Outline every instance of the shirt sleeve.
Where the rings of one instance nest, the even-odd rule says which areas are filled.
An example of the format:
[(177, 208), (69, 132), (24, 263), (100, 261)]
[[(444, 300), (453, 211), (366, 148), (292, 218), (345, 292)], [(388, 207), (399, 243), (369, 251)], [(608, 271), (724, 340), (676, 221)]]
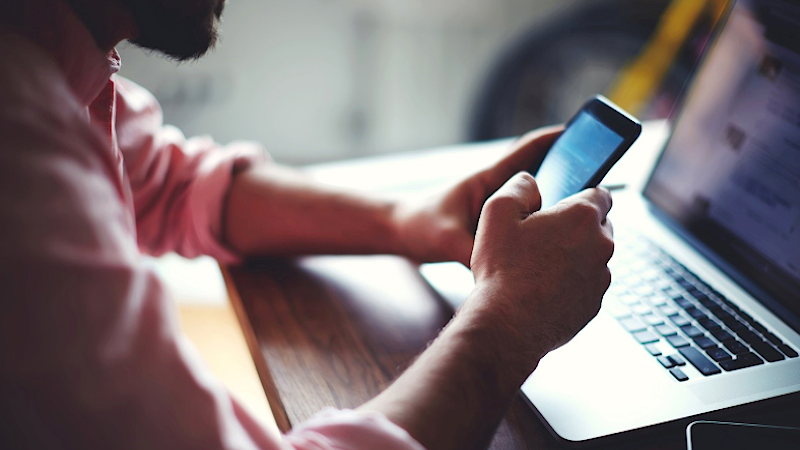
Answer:
[(259, 144), (248, 142), (235, 142), (223, 148), (208, 136), (188, 139), (175, 127), (164, 125), (162, 111), (157, 101), (147, 90), (124, 78), (115, 76), (116, 88), (116, 134), (131, 186), (136, 217), (139, 247), (148, 254), (157, 255), (172, 251), (187, 257), (194, 257), (204, 254), (212, 256), (223, 262), (235, 262), (239, 256), (223, 243), (221, 238), (224, 203), (234, 175), (252, 164), (269, 160), (265, 151)]
[(319, 450), (364, 449), (417, 450), (422, 449), (407, 433), (381, 416), (331, 411), (300, 425), (285, 438), (269, 434), (210, 373), (180, 332), (173, 306), (157, 276), (142, 261), (135, 236), (134, 221), (119, 184), (117, 166), (105, 142), (88, 124), (78, 110), (67, 112), (68, 96), (38, 103), (55, 106), (42, 113), (24, 104), (0, 103), (0, 283), (4, 297), (0, 331), (0, 448), (120, 449), (223, 450)]

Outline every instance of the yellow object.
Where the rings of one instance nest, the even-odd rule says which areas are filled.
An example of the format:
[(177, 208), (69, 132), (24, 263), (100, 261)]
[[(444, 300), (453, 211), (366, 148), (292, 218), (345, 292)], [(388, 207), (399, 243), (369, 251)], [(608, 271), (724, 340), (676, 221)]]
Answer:
[(726, 9), (728, 0), (674, 0), (666, 9), (651, 39), (637, 58), (622, 71), (608, 95), (609, 98), (624, 109), (638, 115), (657, 89), (693, 28), (704, 11), (709, 11), (715, 23)]

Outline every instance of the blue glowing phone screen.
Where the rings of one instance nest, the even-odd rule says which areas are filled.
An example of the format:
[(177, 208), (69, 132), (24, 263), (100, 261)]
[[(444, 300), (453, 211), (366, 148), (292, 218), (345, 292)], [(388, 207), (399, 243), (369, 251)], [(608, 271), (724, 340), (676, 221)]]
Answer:
[(598, 170), (624, 140), (624, 138), (610, 129), (590, 114), (582, 111), (553, 145), (535, 176), (542, 198), (542, 209), (555, 205), (559, 201), (582, 190)]

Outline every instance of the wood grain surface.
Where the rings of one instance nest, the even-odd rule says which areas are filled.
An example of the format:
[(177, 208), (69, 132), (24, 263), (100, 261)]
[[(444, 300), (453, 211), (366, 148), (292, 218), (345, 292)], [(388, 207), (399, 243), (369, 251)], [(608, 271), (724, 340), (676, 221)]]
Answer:
[[(225, 268), (224, 273), (231, 295), (278, 426), (284, 432), (326, 407), (354, 408), (379, 393), (409, 365), (452, 317), (453, 311), (424, 281), (413, 264), (401, 258), (389, 256), (355, 256), (351, 257), (310, 257), (297, 260), (258, 260), (239, 267)], [(569, 448), (555, 440), (522, 397), (517, 396), (490, 445), (490, 449), (556, 449)], [(687, 421), (630, 439), (597, 443), (591, 448), (614, 449), (686, 449), (684, 432)], [(735, 420), (800, 426), (800, 403), (796, 399), (773, 406), (720, 417)]]
[[(390, 256), (359, 256), (355, 257), (312, 257), (295, 260), (257, 260), (240, 267), (227, 268), (225, 276), (233, 289), (232, 300), (237, 307), (274, 415), (280, 430), (286, 431), (326, 407), (354, 408), (377, 394), (403, 371), (452, 317), (453, 311), (423, 280), (414, 265), (403, 259)], [(553, 439), (521, 395), (512, 404), (490, 447), (494, 449), (554, 449), (565, 448)], [(657, 435), (624, 446), (618, 443), (603, 446), (607, 448), (638, 448), (669, 449), (685, 448), (682, 430), (664, 435)]]

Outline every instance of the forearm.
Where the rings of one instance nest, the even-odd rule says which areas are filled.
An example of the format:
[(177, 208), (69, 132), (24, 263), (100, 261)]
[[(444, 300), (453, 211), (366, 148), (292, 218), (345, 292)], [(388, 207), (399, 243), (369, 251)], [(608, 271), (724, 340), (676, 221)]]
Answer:
[(345, 192), (314, 183), (303, 174), (291, 169), (274, 165), (255, 167), (236, 176), (230, 189), (225, 210), (224, 227), (224, 239), (233, 248), (246, 255), (344, 254), (397, 253), (401, 251), (393, 218), (395, 207), (393, 202)]
[(428, 449), (458, 449), (485, 448), (520, 386), (537, 365), (541, 355), (525, 352), (531, 345), (520, 345), (512, 329), (503, 329), (503, 323), (472, 306), (491, 301), (491, 293), (478, 290), (471, 295), (464, 308), (414, 364), (384, 392), (359, 409), (379, 411), (406, 430)]

